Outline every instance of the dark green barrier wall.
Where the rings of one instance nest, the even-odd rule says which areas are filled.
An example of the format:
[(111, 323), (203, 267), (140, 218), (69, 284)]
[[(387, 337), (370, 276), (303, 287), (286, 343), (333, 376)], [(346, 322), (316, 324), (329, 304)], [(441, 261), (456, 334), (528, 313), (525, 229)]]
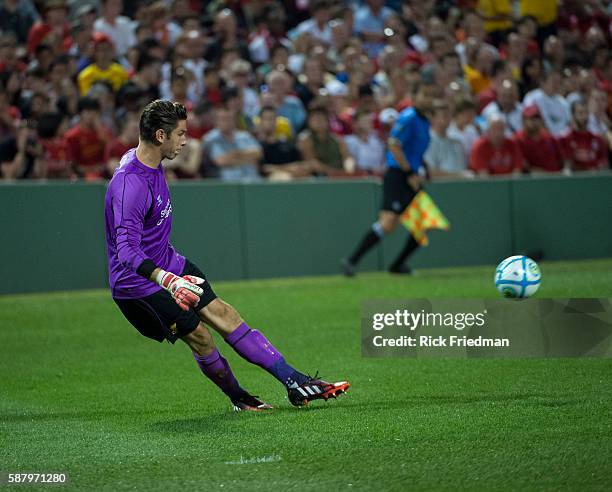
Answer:
[[(361, 181), (234, 185), (205, 182), (178, 183), (172, 187), (174, 223), (173, 242), (179, 250), (198, 263), (212, 280), (338, 273), (338, 260), (349, 253), (377, 215), (381, 191), (378, 181)], [(451, 222), (450, 232), (430, 232), (431, 245), (417, 253), (413, 262), (416, 267), (492, 264), (511, 254), (542, 248), (548, 259), (583, 258), (612, 256), (612, 175), (434, 183), (427, 189)], [(103, 212), (104, 184), (41, 184), (18, 183), (0, 185), (2, 275), (12, 280), (0, 283), (0, 294), (106, 287), (106, 270)], [(364, 259), (363, 270), (385, 269), (405, 241), (406, 232), (402, 228)]]

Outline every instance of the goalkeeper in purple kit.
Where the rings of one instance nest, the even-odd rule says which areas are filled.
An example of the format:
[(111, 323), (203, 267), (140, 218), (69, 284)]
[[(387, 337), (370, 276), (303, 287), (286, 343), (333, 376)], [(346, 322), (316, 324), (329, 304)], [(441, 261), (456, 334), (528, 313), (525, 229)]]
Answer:
[(278, 379), (287, 388), (289, 401), (296, 406), (302, 406), (313, 400), (334, 398), (349, 388), (347, 381), (331, 383), (305, 375), (288, 364), (282, 355), (261, 332), (249, 327), (234, 308), (216, 296), (204, 274), (198, 267), (177, 252), (169, 242), (172, 220), (172, 204), (161, 161), (175, 158), (186, 143), (186, 109), (182, 104), (157, 99), (146, 106), (141, 116), (139, 145), (124, 155), (109, 184), (105, 200), (105, 221), (110, 285), (113, 299), (129, 322), (143, 335), (161, 342), (167, 340), (173, 344), (179, 338), (189, 346), (201, 371), (229, 397), (235, 410), (265, 410), (273, 408), (241, 388), (226, 359), (222, 357), (213, 340), (209, 327), (215, 330), (244, 359), (261, 367)]

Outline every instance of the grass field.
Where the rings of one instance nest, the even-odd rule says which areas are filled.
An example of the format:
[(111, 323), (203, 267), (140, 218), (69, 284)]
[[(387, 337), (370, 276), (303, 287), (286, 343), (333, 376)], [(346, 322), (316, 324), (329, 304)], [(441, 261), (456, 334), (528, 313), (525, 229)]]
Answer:
[[(251, 325), (263, 330), (292, 363), (308, 372), (320, 371), (325, 378), (348, 378), (353, 386), (347, 395), (330, 403), (316, 402), (301, 410), (291, 407), (282, 388), (270, 375), (238, 358), (224, 343), (221, 348), (244, 387), (275, 405), (276, 410), (262, 414), (232, 413), (225, 397), (200, 374), (185, 344), (158, 344), (141, 337), (123, 318), (106, 291), (96, 291), (0, 297), (0, 472), (66, 472), (72, 488), (102, 490), (483, 490), (612, 490), (612, 359), (507, 360), (453, 359), (365, 359), (360, 356), (360, 302), (372, 298), (449, 297), (497, 297), (492, 284), (493, 268), (423, 270), (410, 279), (367, 273), (351, 280), (335, 277), (218, 283), (215, 290), (238, 309)], [(612, 297), (612, 259), (586, 262), (543, 263), (543, 284), (538, 297)]]

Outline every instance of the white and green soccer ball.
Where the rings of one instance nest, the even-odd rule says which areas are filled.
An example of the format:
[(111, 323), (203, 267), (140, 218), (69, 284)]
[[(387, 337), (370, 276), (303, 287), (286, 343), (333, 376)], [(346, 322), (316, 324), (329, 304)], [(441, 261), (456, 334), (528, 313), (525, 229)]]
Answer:
[(529, 257), (521, 255), (507, 257), (497, 266), (495, 274), (495, 285), (497, 289), (504, 297), (515, 298), (523, 298), (530, 297), (535, 294), (539, 287), (541, 282), (541, 272), (537, 263)]

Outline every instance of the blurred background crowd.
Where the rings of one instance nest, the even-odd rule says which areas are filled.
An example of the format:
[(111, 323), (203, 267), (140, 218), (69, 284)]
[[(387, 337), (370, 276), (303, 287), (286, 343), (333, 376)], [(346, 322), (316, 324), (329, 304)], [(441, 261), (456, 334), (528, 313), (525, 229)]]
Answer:
[(409, 107), (424, 87), (432, 99), (428, 113), (432, 137), (424, 159), (430, 176), (462, 177), (527, 173), (567, 173), (610, 169), (612, 90), (612, 2), (603, 0), (211, 0), (62, 1), (0, 0), (0, 179), (109, 179), (123, 153), (138, 143), (138, 113), (151, 99), (162, 98), (182, 102), (189, 110), (187, 145), (177, 159), (166, 162), (169, 179), (217, 178), (225, 181), (380, 175), (384, 169), (387, 137), (400, 112)]

